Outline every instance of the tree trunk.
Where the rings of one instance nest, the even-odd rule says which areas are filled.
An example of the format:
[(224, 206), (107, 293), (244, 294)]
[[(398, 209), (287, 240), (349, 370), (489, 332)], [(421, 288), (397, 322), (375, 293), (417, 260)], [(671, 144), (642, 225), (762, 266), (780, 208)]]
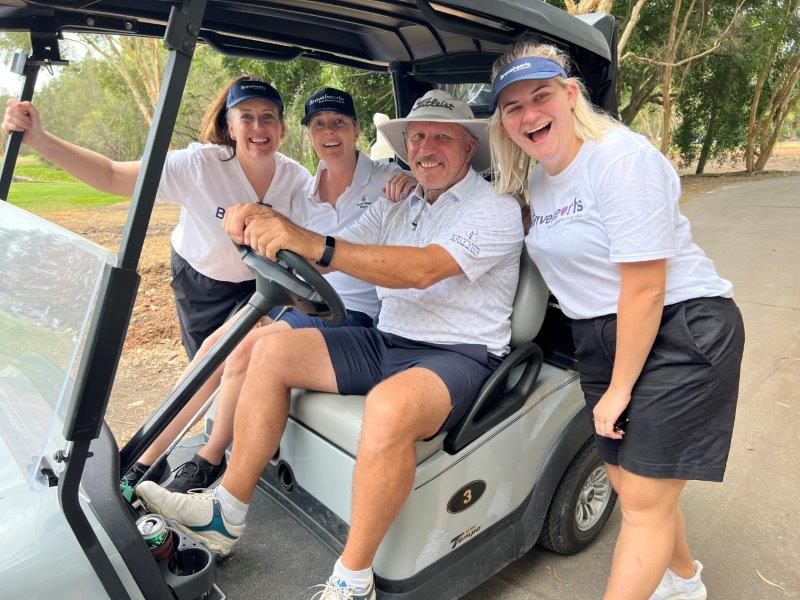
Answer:
[(660, 149), (662, 153), (666, 155), (668, 153), (671, 136), (671, 119), (672, 115), (671, 88), (671, 83), (673, 68), (677, 51), (677, 26), (682, 0), (675, 0), (672, 13), (669, 31), (665, 62), (669, 63), (664, 68), (662, 76), (662, 104), (663, 110), (662, 135)]
[(716, 128), (716, 123), (717, 105), (713, 105), (711, 114), (709, 118), (709, 122), (698, 159), (698, 162), (695, 174), (702, 174), (704, 170), (709, 157), (710, 157), (711, 149), (715, 140)]
[[(747, 134), (747, 140), (745, 152), (746, 171), (751, 174), (756, 168), (755, 146), (758, 135), (758, 108), (765, 83), (772, 69), (779, 49), (784, 41), (785, 34), (791, 14), (796, 8), (800, 1), (786, 2), (786, 18), (782, 19), (777, 31), (773, 34), (774, 38), (764, 66), (757, 79), (748, 119)], [(761, 161), (759, 156), (759, 162), (763, 165), (767, 160)]]
[(623, 123), (629, 126), (647, 103), (651, 101), (654, 92), (659, 82), (657, 72), (653, 72), (642, 84), (639, 88), (633, 91), (628, 104), (620, 112), (621, 119)]
[(623, 51), (632, 33), (639, 20), (641, 12), (645, 4), (646, 0), (637, 0), (631, 10), (628, 20), (625, 24), (624, 28), (618, 42), (618, 57), (623, 57)]

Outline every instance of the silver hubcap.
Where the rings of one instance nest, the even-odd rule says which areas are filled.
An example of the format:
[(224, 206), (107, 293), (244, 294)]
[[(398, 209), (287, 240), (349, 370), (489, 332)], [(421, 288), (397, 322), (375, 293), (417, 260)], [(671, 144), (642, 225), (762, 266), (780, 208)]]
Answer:
[(598, 466), (589, 476), (586, 480), (579, 496), (575, 509), (575, 520), (578, 530), (587, 531), (596, 525), (608, 505), (611, 494), (611, 488), (606, 471), (603, 466)]

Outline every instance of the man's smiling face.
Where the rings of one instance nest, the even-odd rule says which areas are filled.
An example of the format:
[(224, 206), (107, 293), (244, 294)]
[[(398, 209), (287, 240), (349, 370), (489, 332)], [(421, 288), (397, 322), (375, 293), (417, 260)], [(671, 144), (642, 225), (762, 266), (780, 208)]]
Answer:
[(477, 142), (464, 127), (458, 124), (438, 122), (411, 122), (407, 131), (406, 138), (409, 163), (412, 173), (426, 191), (436, 191), (438, 195), (462, 179), (467, 170), (469, 161), (477, 146)]

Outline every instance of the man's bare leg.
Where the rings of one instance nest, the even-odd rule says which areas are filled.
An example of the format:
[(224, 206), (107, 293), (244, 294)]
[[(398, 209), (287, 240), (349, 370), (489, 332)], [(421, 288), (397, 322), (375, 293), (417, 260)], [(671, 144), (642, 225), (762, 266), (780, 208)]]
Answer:
[(242, 388), (235, 414), (233, 445), (230, 462), (220, 485), (242, 503), (249, 503), (259, 477), (278, 447), (288, 417), (290, 389), (294, 387), (330, 392), (338, 392), (335, 374), (324, 338), (317, 329), (300, 329), (280, 332), (262, 338), (255, 344)]
[(343, 565), (351, 571), (363, 570), (371, 566), (380, 543), (405, 502), (413, 484), (416, 462), (413, 443), (437, 433), (451, 411), (450, 393), (442, 380), (431, 371), (421, 368), (412, 368), (387, 379), (374, 388), (367, 397), (353, 484), (352, 514), (349, 535), (341, 560)]

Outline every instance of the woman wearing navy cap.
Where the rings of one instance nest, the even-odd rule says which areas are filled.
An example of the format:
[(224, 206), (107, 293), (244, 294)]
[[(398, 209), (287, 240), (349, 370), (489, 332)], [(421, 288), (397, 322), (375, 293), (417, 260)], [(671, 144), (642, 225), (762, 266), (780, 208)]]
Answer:
[[(293, 200), (290, 217), (293, 221), (316, 232), (333, 235), (351, 225), (378, 198), (385, 187), (390, 194), (401, 198), (417, 181), (404, 175), (395, 163), (374, 163), (356, 147), (360, 132), (352, 99), (348, 93), (334, 88), (321, 88), (305, 102), (305, 115), (302, 121), (320, 159), (316, 176), (305, 189), (305, 197)], [(129, 484), (134, 486), (222, 382), (218, 395), (214, 426), (208, 443), (177, 470), (174, 478), (167, 486), (170, 491), (187, 492), (191, 489), (208, 487), (223, 473), (225, 466), (224, 454), (232, 439), (235, 408), (254, 344), (263, 336), (290, 328), (318, 328), (334, 326), (323, 320), (290, 309), (272, 324), (266, 318), (264, 324), (250, 332), (230, 355), (223, 366), (198, 391), (163, 433), (142, 455), (139, 462), (126, 476)], [(342, 273), (334, 272), (325, 276), (340, 296), (348, 313), (343, 326), (370, 327), (378, 313), (379, 303), (374, 286)], [(263, 206), (246, 202), (229, 207), (224, 221), (243, 219), (264, 210)], [(203, 342), (195, 362), (206, 353), (228, 328), (232, 320), (220, 327)], [(153, 479), (158, 479), (166, 464), (164, 460), (154, 471)], [(277, 309), (269, 317), (276, 318)]]
[(647, 140), (591, 106), (581, 81), (567, 75), (567, 57), (552, 45), (519, 44), (494, 64), (491, 137), (499, 191), (514, 193), (528, 185), (533, 220), (525, 245), (566, 315), (571, 317), (582, 388), (594, 422), (596, 445), (621, 504), (622, 522), (604, 599), (614, 600), (704, 600), (708, 594), (700, 578), (702, 565), (693, 560), (685, 538), (684, 523), (678, 500), (687, 480), (722, 481), (728, 455), (734, 421), (744, 337), (741, 315), (732, 298), (732, 284), (718, 276), (713, 264), (692, 240), (688, 220), (679, 213), (680, 180), (669, 162)]
[[(243, 75), (228, 83), (212, 103), (202, 119), (199, 143), (192, 143), (185, 149), (168, 152), (156, 197), (181, 205), (179, 221), (172, 234), (172, 284), (177, 306), (183, 345), (192, 359), (203, 340), (220, 326), (238, 304), (249, 297), (255, 289), (253, 277), (220, 225), (227, 208), (241, 201), (270, 203), (278, 212), (291, 217), (296, 216), (296, 205), (305, 201), (311, 175), (303, 166), (276, 151), (285, 136), (282, 99), (276, 89), (258, 78)], [(9, 100), (3, 125), (3, 131), (23, 131), (23, 141), (44, 158), (88, 184), (105, 192), (122, 196), (132, 196), (141, 161), (118, 162), (55, 137), (43, 130), (38, 112), (31, 103)]]

